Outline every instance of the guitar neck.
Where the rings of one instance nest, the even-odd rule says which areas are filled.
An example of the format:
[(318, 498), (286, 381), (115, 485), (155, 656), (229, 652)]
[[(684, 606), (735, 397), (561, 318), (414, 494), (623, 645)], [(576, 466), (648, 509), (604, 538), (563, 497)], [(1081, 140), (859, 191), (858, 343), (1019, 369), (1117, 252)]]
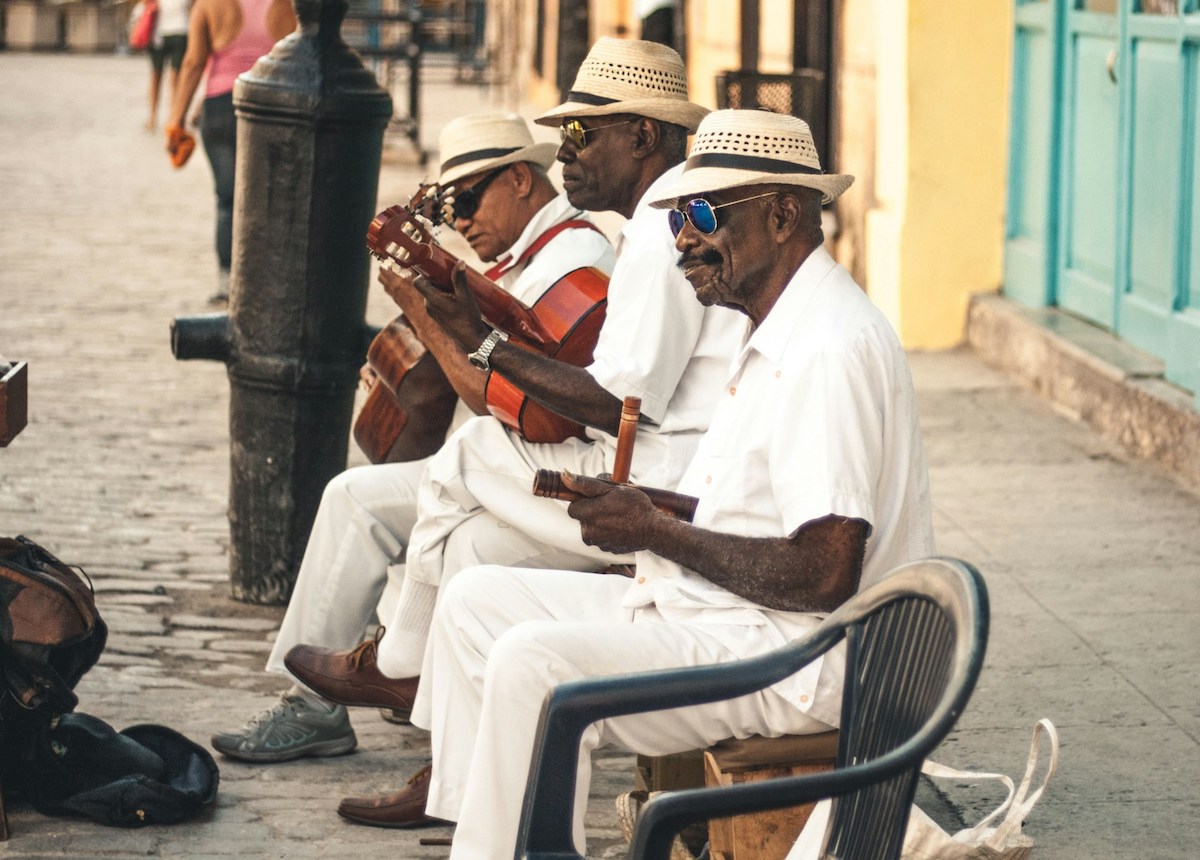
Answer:
[[(492, 326), (520, 339), (544, 348), (553, 346), (557, 341), (528, 308), (490, 279), (468, 266), (465, 270), (469, 287), (485, 320)], [(459, 259), (436, 243), (428, 242), (421, 245), (422, 252), (413, 256), (407, 263), (421, 272), (440, 288), (448, 291), (452, 289), (451, 274)]]

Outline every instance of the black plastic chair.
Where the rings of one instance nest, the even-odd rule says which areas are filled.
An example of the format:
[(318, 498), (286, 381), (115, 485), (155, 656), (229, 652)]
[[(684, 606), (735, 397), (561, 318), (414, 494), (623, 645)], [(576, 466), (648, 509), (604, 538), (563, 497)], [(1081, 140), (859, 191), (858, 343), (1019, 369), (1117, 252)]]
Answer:
[(898, 858), (922, 763), (955, 724), (972, 692), (984, 660), (988, 628), (988, 599), (982, 576), (969, 564), (954, 559), (936, 558), (901, 566), (879, 583), (850, 599), (807, 637), (761, 657), (717, 665), (592, 679), (561, 684), (548, 697), (543, 708), (517, 844), (517, 858), (577, 858), (571, 831), (579, 745), (584, 729), (600, 719), (731, 699), (763, 689), (793, 674), (844, 639), (848, 646), (838, 754), (834, 771), (723, 787), (688, 790), (662, 795), (643, 808), (630, 849), (630, 858), (667, 858), (674, 834), (691, 822), (803, 804), (821, 798), (833, 798), (822, 856), (851, 860)]

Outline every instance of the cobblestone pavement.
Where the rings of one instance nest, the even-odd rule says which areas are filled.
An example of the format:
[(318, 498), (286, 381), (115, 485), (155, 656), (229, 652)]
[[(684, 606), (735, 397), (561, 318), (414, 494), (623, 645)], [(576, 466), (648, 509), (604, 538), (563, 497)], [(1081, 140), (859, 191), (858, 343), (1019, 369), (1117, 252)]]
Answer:
[[(142, 131), (147, 64), (143, 57), (0, 54), (0, 353), (30, 361), (31, 415), (28, 429), (0, 455), (0, 534), (27, 534), (89, 571), (113, 635), (99, 665), (79, 684), (80, 708), (119, 727), (146, 721), (171, 725), (200, 742), (271, 704), (281, 685), (260, 671), (282, 610), (232, 602), (227, 588), (228, 386), (224, 370), (209, 362), (176, 363), (169, 350), (167, 324), (174, 315), (200, 312), (215, 283), (211, 178), (201, 152), (180, 172), (169, 168), (158, 136)], [(995, 613), (987, 667), (973, 703), (939, 757), (952, 765), (1018, 773), (1035, 718), (1055, 718), (1064, 739), (1061, 772), (1028, 824), (1042, 856), (1057, 858), (1181, 858), (1194, 853), (1200, 709), (1192, 679), (1198, 659), (1200, 508), (1195, 497), (1144, 465), (1133, 464), (1077, 422), (1056, 413), (1015, 382), (985, 368), (967, 351), (913, 356), (930, 463), (940, 550), (976, 563), (988, 578)], [(446, 831), (384, 831), (345, 824), (332, 812), (337, 797), (392, 790), (429, 757), (425, 734), (385, 724), (373, 711), (355, 711), (360, 752), (345, 757), (264, 767), (222, 761), (219, 802), (212, 815), (185, 825), (125, 831), (39, 815), (19, 802), (11, 810), (14, 838), (0, 850), (4, 857), (349, 857), (378, 852), (406, 858), (445, 857), (446, 848), (419, 845), (419, 837)], [(618, 853), (612, 797), (630, 784), (631, 758), (613, 753), (600, 759), (589, 817), (593, 854)], [(423, 139), (431, 148), (445, 119), (489, 104), (484, 90), (454, 85), (434, 73), (426, 91)], [(387, 146), (380, 204), (402, 201), (422, 173), (399, 137)], [(987, 804), (975, 788), (947, 787), (954, 807), (969, 817)], [(375, 288), (368, 311), (372, 322), (387, 321), (390, 302)]]

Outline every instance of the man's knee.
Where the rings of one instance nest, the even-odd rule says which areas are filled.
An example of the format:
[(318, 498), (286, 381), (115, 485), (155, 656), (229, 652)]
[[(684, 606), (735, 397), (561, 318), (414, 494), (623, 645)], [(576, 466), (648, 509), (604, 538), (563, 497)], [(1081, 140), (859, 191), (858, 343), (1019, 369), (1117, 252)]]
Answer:
[(464, 569), (441, 587), (442, 592), (436, 612), (439, 619), (448, 620), (476, 615), (478, 607), (490, 607), (495, 605), (495, 596), (493, 590), (507, 569), (498, 565), (482, 565)]
[(536, 620), (521, 622), (501, 635), (494, 645), (488, 658), (485, 685), (494, 694), (503, 697), (527, 697), (531, 703), (539, 705), (547, 693), (560, 683), (581, 677), (581, 672), (568, 653), (563, 653), (557, 634), (563, 626), (560, 622)]

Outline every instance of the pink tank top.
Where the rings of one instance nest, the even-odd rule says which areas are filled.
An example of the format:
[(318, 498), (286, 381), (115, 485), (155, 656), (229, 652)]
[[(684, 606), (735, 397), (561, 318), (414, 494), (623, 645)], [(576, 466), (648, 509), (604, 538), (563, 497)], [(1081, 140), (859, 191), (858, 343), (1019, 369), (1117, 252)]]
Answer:
[(270, 51), (276, 41), (271, 35), (267, 26), (267, 14), (273, 0), (234, 0), (240, 5), (242, 12), (242, 25), (240, 31), (226, 47), (219, 51), (214, 51), (210, 57), (207, 74), (206, 97), (220, 96), (231, 91), (237, 76), (251, 68), (258, 59)]

